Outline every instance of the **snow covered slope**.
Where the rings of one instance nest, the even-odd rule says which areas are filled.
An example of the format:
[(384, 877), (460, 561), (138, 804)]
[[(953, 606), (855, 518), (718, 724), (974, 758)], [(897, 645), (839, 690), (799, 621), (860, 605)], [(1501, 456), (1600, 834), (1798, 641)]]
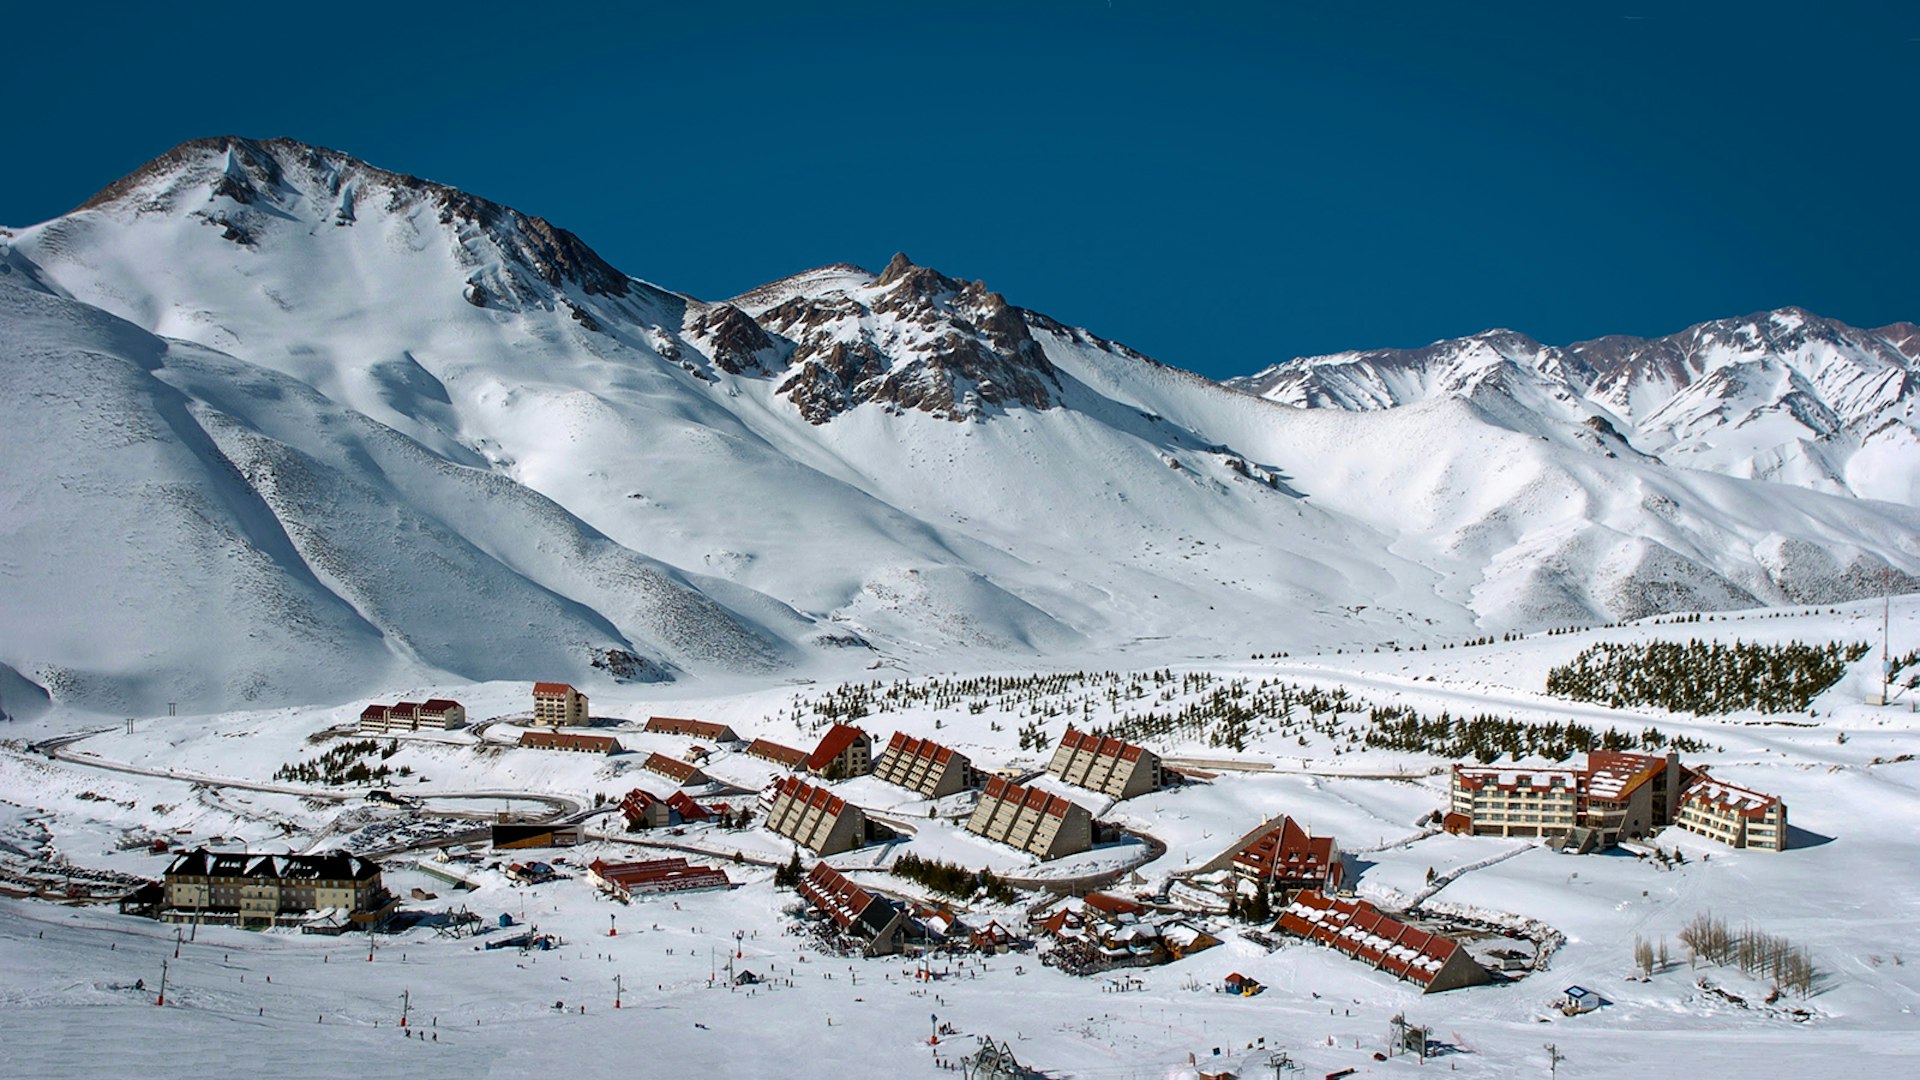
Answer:
[[(70, 703), (112, 711), (179, 699), (206, 710), (248, 702), (337, 700), (394, 680), (723, 676), (855, 668), (877, 660), (919, 669), (1037, 657), (1054, 662), (1362, 645), (1800, 599), (1838, 599), (1920, 584), (1920, 509), (1661, 465), (1613, 435), (1576, 423), (1522, 423), (1516, 397), (1439, 397), (1411, 408), (1364, 413), (1290, 408), (1221, 387), (898, 257), (881, 273), (830, 265), (712, 304), (625, 276), (563, 229), (474, 196), (294, 142), (217, 139), (184, 144), (54, 222), (0, 234), (0, 506), (0, 604), (43, 615), (0, 628), (0, 660)], [(1920, 454), (1889, 441), (1881, 451), (1906, 470)]]
[(1370, 350), (1294, 359), (1228, 384), (1253, 394), (1298, 407), (1374, 411), (1452, 395), (1480, 403), (1523, 431), (1582, 422), (1599, 435), (1595, 444), (1617, 449), (1617, 438), (1669, 464), (1914, 505), (1920, 502), (1920, 331), (1908, 323), (1863, 331), (1794, 308), (1705, 323), (1656, 340), (1616, 335), (1556, 348), (1511, 331), (1496, 330), (1411, 350)]

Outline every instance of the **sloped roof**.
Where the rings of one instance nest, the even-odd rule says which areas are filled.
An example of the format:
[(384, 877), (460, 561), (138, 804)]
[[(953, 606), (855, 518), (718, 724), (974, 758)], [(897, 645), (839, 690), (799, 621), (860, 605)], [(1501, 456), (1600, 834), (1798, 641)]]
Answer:
[(570, 684), (555, 682), (536, 682), (533, 689), (534, 695), (566, 695), (578, 692)]
[(777, 762), (790, 768), (804, 764), (808, 757), (807, 752), (762, 738), (756, 738), (749, 745), (746, 752), (750, 755)]
[(896, 731), (891, 737), (886, 751), (888, 755), (901, 755), (911, 758), (925, 758), (936, 764), (944, 764), (953, 759), (955, 753), (952, 749), (927, 739), (912, 737), (903, 732)]
[(1063, 817), (1078, 807), (1072, 801), (1037, 788), (1032, 788), (1013, 783), (1001, 777), (988, 777), (981, 799), (1012, 802), (1024, 808), (1033, 808), (1048, 816)]
[(837, 816), (848, 807), (846, 801), (825, 788), (813, 786), (796, 776), (790, 776), (781, 779), (774, 784), (775, 798), (787, 798), (811, 807), (817, 807), (827, 814)]
[(435, 713), (443, 713), (449, 709), (461, 707), (459, 702), (449, 699), (433, 698), (423, 703), (420, 707), (422, 712)]
[(687, 783), (704, 777), (700, 770), (692, 764), (657, 753), (650, 753), (643, 766), (647, 769), (683, 783)]
[(176, 856), (165, 874), (216, 877), (248, 877), (287, 880), (367, 880), (380, 874), (378, 862), (357, 857), (341, 848), (312, 855), (233, 852), (213, 852), (203, 847)]
[(1233, 862), (1248, 868), (1261, 877), (1291, 879), (1325, 879), (1334, 865), (1334, 839), (1328, 836), (1312, 837), (1290, 817), (1283, 817), (1279, 825), (1263, 834), (1235, 856)]
[(731, 739), (734, 733), (728, 725), (700, 720), (658, 716), (651, 716), (643, 729), (652, 733), (681, 734), (721, 741)]
[(612, 737), (564, 732), (536, 731), (530, 730), (522, 733), (519, 743), (521, 747), (559, 749), (584, 749), (605, 752), (618, 752), (621, 748), (620, 743)]
[(1399, 977), (1423, 985), (1430, 982), (1461, 947), (1452, 939), (1411, 926), (1384, 914), (1365, 901), (1328, 898), (1313, 890), (1304, 890), (1282, 911), (1278, 926), (1283, 931), (1326, 944), (1379, 967)]
[(861, 728), (837, 722), (822, 738), (807, 760), (808, 770), (818, 771), (825, 769), (849, 747), (859, 740), (867, 738), (866, 734)]
[(1698, 803), (1717, 812), (1735, 814), (1744, 818), (1763, 818), (1772, 806), (1781, 803), (1779, 797), (1754, 791), (1717, 780), (1702, 773), (1682, 796), (1683, 803)]
[(1060, 746), (1076, 752), (1085, 751), (1103, 757), (1115, 757), (1130, 762), (1139, 760), (1143, 753), (1150, 754), (1144, 747), (1116, 738), (1099, 736), (1081, 732), (1070, 724), (1060, 741)]
[(810, 904), (827, 915), (843, 931), (871, 934), (883, 928), (892, 908), (889, 904), (862, 888), (828, 864), (821, 862), (815, 864), (798, 885), (799, 892)]

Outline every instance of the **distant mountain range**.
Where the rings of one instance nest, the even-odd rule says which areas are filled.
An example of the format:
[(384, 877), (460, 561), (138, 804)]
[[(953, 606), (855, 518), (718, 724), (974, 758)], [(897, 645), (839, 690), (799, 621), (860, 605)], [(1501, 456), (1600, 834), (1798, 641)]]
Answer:
[(1298, 359), (1223, 387), (899, 257), (878, 273), (834, 264), (711, 303), (626, 275), (562, 228), (483, 199), (293, 141), (220, 138), (184, 143), (56, 220), (0, 235), (0, 605), (0, 708), (38, 695), (108, 712), (342, 700), (379, 688), (457, 680), (796, 677), (862, 670), (1160, 662), (1174, 657), (1434, 641), (1683, 610), (1839, 600), (1920, 586), (1911, 326), (1858, 332), (1795, 310), (1707, 325), (1654, 342), (1615, 338), (1556, 350), (1503, 331), (1414, 351)]
[(1291, 360), (1227, 384), (1285, 405), (1360, 411), (1390, 408), (1451, 396), (1475, 402), (1495, 421), (1529, 431), (1541, 424), (1585, 423), (1599, 435), (1624, 441), (1627, 449), (1675, 465), (1914, 505), (1920, 502), (1920, 420), (1914, 411), (1920, 384), (1920, 329), (1909, 322), (1863, 331), (1793, 307), (1741, 318), (1707, 322), (1659, 339), (1612, 336), (1562, 347), (1547, 346), (1513, 331), (1495, 330), (1418, 349), (1357, 351)]

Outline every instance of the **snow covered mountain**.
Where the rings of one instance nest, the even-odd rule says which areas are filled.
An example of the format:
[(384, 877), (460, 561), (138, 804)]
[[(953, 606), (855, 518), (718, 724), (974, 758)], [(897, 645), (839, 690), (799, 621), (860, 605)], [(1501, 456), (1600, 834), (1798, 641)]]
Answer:
[[(65, 701), (103, 710), (329, 700), (435, 679), (761, 677), (886, 663), (921, 668), (1371, 645), (1697, 609), (1847, 598), (1920, 583), (1920, 509), (1663, 464), (1587, 419), (1581, 394), (1549, 412), (1552, 379), (1498, 375), (1513, 393), (1433, 394), (1407, 410), (1295, 409), (1222, 387), (898, 257), (880, 273), (830, 265), (712, 304), (624, 275), (564, 229), (465, 193), (291, 141), (218, 138), (183, 144), (57, 220), (0, 235), (0, 606), (0, 664)], [(1876, 435), (1870, 445), (1899, 471), (1920, 471), (1913, 446)]]
[(1792, 307), (1751, 316), (1703, 323), (1671, 336), (1652, 339), (1612, 336), (1556, 348), (1511, 331), (1497, 330), (1412, 350), (1372, 350), (1294, 359), (1228, 383), (1238, 389), (1296, 407), (1376, 411), (1446, 396), (1466, 397), (1520, 430), (1584, 421), (1597, 435), (1590, 445), (1616, 450), (1620, 439), (1635, 451), (1676, 465), (1915, 505), (1920, 502), (1920, 329), (1906, 323), (1863, 331)]

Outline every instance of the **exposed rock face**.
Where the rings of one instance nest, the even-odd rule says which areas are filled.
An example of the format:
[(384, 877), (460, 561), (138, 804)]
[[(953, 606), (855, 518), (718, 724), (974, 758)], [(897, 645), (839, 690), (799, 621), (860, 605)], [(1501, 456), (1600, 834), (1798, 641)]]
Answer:
[(688, 309), (684, 333), (707, 342), (714, 365), (731, 374), (768, 374), (776, 349), (775, 344), (759, 324), (739, 308), (730, 304), (720, 304), (702, 309), (692, 307)]
[(1059, 376), (1029, 331), (1025, 314), (979, 282), (962, 283), (896, 255), (879, 276), (849, 287), (841, 278), (824, 290), (782, 290), (777, 283), (740, 299), (786, 297), (759, 314), (759, 325), (792, 344), (779, 392), (791, 399), (809, 421), (818, 424), (869, 401), (900, 410), (916, 410), (956, 421), (976, 418), (1012, 406), (1047, 409), (1056, 405)]

